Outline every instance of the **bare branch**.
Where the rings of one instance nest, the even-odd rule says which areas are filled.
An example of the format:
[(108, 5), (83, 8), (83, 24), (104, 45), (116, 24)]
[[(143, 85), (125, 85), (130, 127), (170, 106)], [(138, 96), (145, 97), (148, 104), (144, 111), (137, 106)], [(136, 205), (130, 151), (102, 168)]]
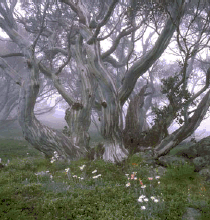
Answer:
[(119, 0), (113, 0), (113, 1), (108, 10), (107, 13), (102, 21), (98, 24), (94, 34), (93, 35), (87, 42), (88, 44), (92, 44), (97, 37), (100, 31), (101, 27), (105, 25), (108, 21), (108, 20), (113, 12)]
[(108, 35), (105, 35), (107, 36), (97, 38), (97, 41), (101, 41), (107, 39), (114, 31), (114, 29), (115, 31), (118, 24), (119, 24), (121, 16), (124, 14), (124, 10), (120, 15), (117, 22), (116, 23)]
[(55, 48), (52, 48), (46, 51), (46, 53), (50, 53), (54, 55), (55, 55), (60, 52), (62, 54), (66, 56), (68, 56), (68, 51), (65, 50), (65, 49), (57, 47), (53, 47)]
[(160, 35), (153, 48), (144, 55), (143, 55), (142, 59), (134, 63), (127, 73), (124, 80), (123, 84), (119, 89), (119, 94), (121, 102), (121, 105), (123, 105), (133, 90), (134, 87), (138, 78), (146, 72), (152, 65), (161, 55), (164, 51), (168, 45), (175, 30), (177, 25), (178, 25), (182, 16), (184, 11), (185, 5), (182, 0), (177, 0), (179, 1), (175, 1), (172, 13), (172, 21), (170, 17), (165, 26)]
[(73, 11), (77, 14), (79, 18), (79, 22), (85, 25), (86, 25), (86, 19), (83, 13), (79, 7), (75, 4), (71, 1), (73, 0), (60, 0), (60, 2), (62, 2), (70, 6)]
[(59, 68), (55, 74), (57, 76), (69, 62), (71, 58), (70, 45), (71, 47), (70, 40), (71, 39), (67, 39), (68, 41), (68, 55), (67, 59)]
[(25, 55), (22, 53), (10, 53), (8, 54), (0, 55), (1, 58), (5, 58), (12, 57), (21, 56), (22, 57)]
[(132, 32), (137, 30), (140, 26), (139, 24), (137, 27), (133, 27), (127, 30), (126, 30), (127, 28), (122, 31), (116, 38), (111, 48), (107, 51), (101, 55), (102, 59), (104, 59), (109, 56), (109, 55), (115, 51), (119, 43), (121, 38), (132, 33)]
[(11, 5), (10, 6), (10, 11), (13, 13), (15, 7), (17, 3), (17, 0), (13, 0), (11, 1), (10, 2)]
[(46, 12), (49, 6), (49, 0), (45, 6), (43, 14), (42, 22), (41, 25), (40, 30), (31, 47), (32, 49), (33, 56), (34, 56), (35, 48), (38, 40), (40, 36), (43, 31), (44, 27), (44, 23), (46, 15)]
[(19, 76), (19, 74), (8, 64), (7, 63), (4, 59), (0, 58), (0, 66), (11, 79), (17, 84), (22, 86), (23, 82), (24, 82), (21, 76)]
[(36, 115), (41, 115), (49, 112), (53, 110), (61, 100), (57, 100), (59, 101), (56, 101), (54, 105), (52, 107), (46, 108), (43, 110), (35, 111), (34, 115), (35, 114)]
[(210, 81), (210, 67), (209, 67), (206, 74), (206, 82), (205, 86), (192, 97), (185, 103), (188, 104), (192, 102), (200, 95), (209, 87)]
[(57, 76), (53, 73), (46, 67), (40, 63), (39, 62), (39, 67), (42, 73), (53, 80), (54, 84), (54, 85), (59, 93), (59, 94), (63, 95), (62, 96), (69, 105), (71, 105), (76, 102), (76, 101), (72, 95), (66, 92), (65, 88), (62, 85), (59, 80), (58, 76)]

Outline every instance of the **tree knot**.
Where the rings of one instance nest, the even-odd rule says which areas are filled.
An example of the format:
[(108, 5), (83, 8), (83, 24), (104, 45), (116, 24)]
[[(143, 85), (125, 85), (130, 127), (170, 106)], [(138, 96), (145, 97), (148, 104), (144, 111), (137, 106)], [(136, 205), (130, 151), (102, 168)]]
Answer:
[(80, 103), (74, 103), (72, 106), (73, 111), (74, 110), (78, 110), (77, 111), (83, 108), (83, 105)]

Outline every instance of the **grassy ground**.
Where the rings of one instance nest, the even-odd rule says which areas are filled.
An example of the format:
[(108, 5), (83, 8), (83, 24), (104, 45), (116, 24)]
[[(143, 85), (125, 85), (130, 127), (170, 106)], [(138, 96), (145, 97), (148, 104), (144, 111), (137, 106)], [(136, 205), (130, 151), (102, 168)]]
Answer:
[[(166, 219), (171, 220), (180, 219), (188, 206), (201, 209), (203, 201), (207, 201), (207, 206), (202, 209), (202, 219), (209, 219), (210, 213), (210, 185), (205, 183), (198, 173), (193, 172), (194, 168), (187, 164), (181, 167), (172, 167), (168, 168), (166, 174), (161, 176), (150, 176), (148, 172), (152, 169), (139, 157), (135, 156), (129, 158), (123, 166), (117, 166), (111, 163), (107, 163), (101, 160), (95, 161), (87, 161), (83, 159), (67, 164), (63, 162), (56, 161), (52, 163), (44, 159), (42, 154), (29, 146), (25, 141), (2, 140), (0, 142), (0, 157), (4, 165), (9, 158), (10, 161), (6, 167), (0, 169), (0, 219), (20, 220), (39, 219), (57, 219), (61, 220), (68, 219), (85, 220), (132, 219), (144, 220), (149, 219), (161, 220)], [(197, 202), (197, 204), (193, 204), (188, 201)], [(41, 172), (44, 175), (36, 175)]]

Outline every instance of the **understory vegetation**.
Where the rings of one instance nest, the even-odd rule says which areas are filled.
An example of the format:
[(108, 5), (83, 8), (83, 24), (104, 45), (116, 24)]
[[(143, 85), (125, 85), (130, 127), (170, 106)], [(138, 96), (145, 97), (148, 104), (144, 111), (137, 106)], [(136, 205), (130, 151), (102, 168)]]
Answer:
[[(137, 219), (148, 220), (153, 219), (157, 220), (170, 219), (170, 220), (181, 219), (187, 207), (197, 208), (201, 209), (202, 219), (209, 219), (210, 213), (210, 187), (199, 174), (194, 172), (194, 168), (187, 163), (180, 167), (169, 167), (164, 175), (149, 176), (149, 171), (154, 168), (148, 166), (143, 159), (139, 156), (134, 155), (130, 157), (121, 165), (116, 165), (99, 160), (91, 161), (81, 159), (77, 161), (73, 161), (69, 164), (55, 159), (52, 163), (46, 160), (40, 152), (32, 148), (24, 141), (7, 140), (0, 139), (0, 153), (1, 163), (5, 165), (0, 170), (0, 219), (19, 219), (23, 220), (34, 219), (57, 219), (62, 220), (67, 219), (86, 220), (99, 219), (97, 220), (120, 219)], [(208, 204), (204, 207), (201, 205), (204, 201)]]

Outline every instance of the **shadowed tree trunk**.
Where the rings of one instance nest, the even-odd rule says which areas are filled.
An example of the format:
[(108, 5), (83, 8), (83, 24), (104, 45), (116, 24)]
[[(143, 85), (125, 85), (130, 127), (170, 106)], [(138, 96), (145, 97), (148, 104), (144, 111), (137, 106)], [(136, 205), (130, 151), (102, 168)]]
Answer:
[(139, 109), (143, 108), (144, 102), (145, 94), (147, 87), (147, 85), (145, 85), (135, 97), (130, 101), (125, 121), (126, 121), (126, 125), (124, 131), (123, 130), (124, 141), (127, 148), (129, 149), (130, 153), (135, 153), (137, 149), (141, 144), (141, 137), (138, 135), (142, 132), (142, 128), (144, 124), (145, 123), (141, 121), (145, 118), (143, 117), (141, 117)]

